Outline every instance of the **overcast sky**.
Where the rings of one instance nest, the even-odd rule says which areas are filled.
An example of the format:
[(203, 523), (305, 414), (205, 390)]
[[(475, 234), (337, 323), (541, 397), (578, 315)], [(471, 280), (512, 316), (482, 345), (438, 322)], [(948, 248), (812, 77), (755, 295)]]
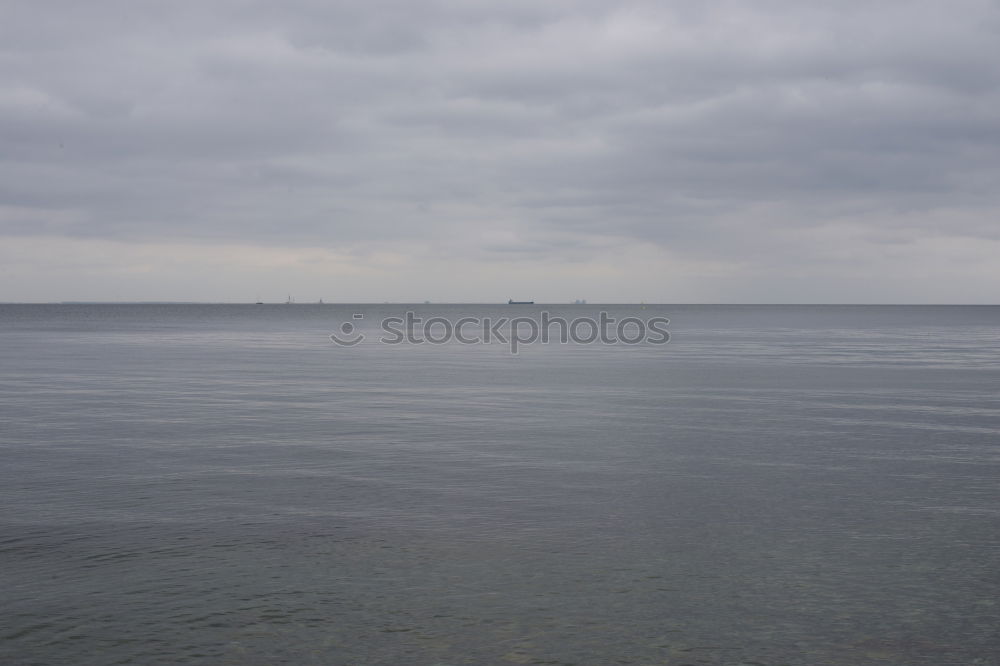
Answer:
[(299, 301), (502, 301), (511, 298), (556, 302), (913, 302), (997, 303), (1000, 299), (1000, 2), (981, 0), (682, 2), (585, 0), (141, 1), (0, 0), (0, 301), (116, 300), (283, 301), (290, 292)]

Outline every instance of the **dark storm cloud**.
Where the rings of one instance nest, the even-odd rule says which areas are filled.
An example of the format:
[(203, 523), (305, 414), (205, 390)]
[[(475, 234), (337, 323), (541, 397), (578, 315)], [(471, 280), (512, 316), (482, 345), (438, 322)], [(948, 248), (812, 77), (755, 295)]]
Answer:
[[(876, 243), (907, 243), (933, 234), (997, 240), (995, 183), (1000, 179), (1000, 11), (996, 2), (525, 2), (391, 1), (355, 3), (294, 0), (280, 3), (7, 2), (0, 32), (0, 231), (8, 235), (52, 235), (120, 239), (213, 239), (339, 247), (411, 240), (432, 243), (486, 256), (539, 255), (568, 260), (598, 239), (634, 239), (717, 260), (751, 255), (777, 263), (790, 251), (788, 229), (861, 225)], [(488, 235), (499, 229), (512, 233), (498, 241)]]

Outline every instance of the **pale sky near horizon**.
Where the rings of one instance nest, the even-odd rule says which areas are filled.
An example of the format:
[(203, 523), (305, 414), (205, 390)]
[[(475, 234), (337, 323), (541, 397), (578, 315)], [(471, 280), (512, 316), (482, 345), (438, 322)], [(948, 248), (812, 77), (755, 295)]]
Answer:
[(760, 1), (436, 0), (151, 2), (128, 0), (87, 2), (0, 0), (0, 301), (120, 300), (297, 301), (499, 302), (509, 298), (556, 302), (701, 302), (1000, 303), (1000, 1)]

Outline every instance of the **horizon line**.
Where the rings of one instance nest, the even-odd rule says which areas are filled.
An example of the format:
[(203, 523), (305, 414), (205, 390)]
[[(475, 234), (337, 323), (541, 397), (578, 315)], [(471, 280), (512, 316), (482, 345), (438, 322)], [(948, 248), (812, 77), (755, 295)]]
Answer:
[(567, 301), (533, 302), (529, 304), (516, 303), (510, 304), (504, 301), (315, 301), (294, 302), (274, 301), (269, 302), (239, 301), (143, 300), (62, 300), (58, 301), (0, 301), (0, 305), (245, 305), (249, 306), (268, 305), (328, 306), (339, 305), (444, 305), (563, 306), (620, 306), (625, 305), (648, 306), (730, 306), (737, 307), (782, 306), (838, 306), (861, 307), (997, 307), (1000, 303), (890, 302), (863, 303), (859, 302), (656, 302), (588, 302), (582, 303)]

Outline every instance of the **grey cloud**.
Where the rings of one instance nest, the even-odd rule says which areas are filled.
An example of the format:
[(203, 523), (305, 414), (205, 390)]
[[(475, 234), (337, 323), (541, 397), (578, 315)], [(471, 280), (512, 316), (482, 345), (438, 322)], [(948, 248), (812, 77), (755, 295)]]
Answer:
[[(349, 247), (407, 239), (470, 250), (505, 258), (511, 254), (575, 260), (598, 238), (652, 243), (701, 257), (738, 262), (748, 246), (770, 262), (783, 262), (788, 230), (857, 223), (872, 228), (871, 238), (903, 242), (940, 233), (994, 240), (1000, 158), (1000, 10), (995, 2), (673, 2), (381, 1), (361, 3), (294, 0), (282, 3), (11, 2), (0, 33), (0, 206), (0, 233), (131, 239), (179, 238)], [(476, 242), (478, 228), (516, 228), (520, 242)], [(943, 227), (942, 211), (965, 211)]]

